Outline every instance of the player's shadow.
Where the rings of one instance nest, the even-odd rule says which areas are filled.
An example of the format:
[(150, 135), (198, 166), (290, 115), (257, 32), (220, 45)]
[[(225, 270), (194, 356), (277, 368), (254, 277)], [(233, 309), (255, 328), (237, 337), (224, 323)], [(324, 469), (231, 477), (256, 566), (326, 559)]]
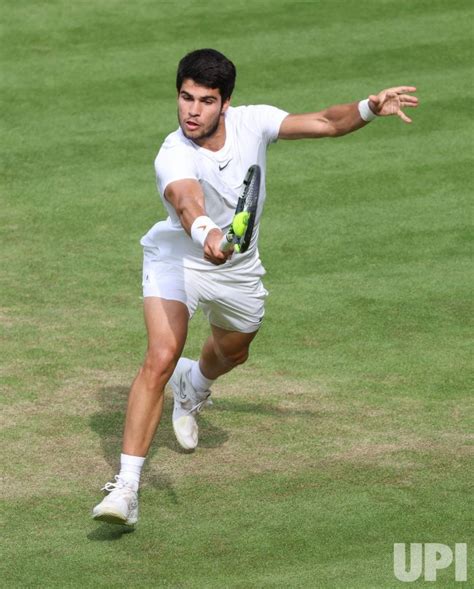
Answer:
[[(113, 473), (117, 473), (122, 442), (123, 429), (129, 389), (127, 385), (126, 386), (103, 387), (98, 390), (100, 410), (90, 417), (90, 428), (99, 435), (103, 454)], [(227, 431), (213, 424), (212, 412), (248, 413), (260, 415), (285, 418), (291, 416), (317, 417), (316, 413), (306, 410), (298, 410), (279, 407), (272, 402), (249, 402), (238, 399), (227, 399), (219, 397), (212, 406), (199, 416), (199, 449), (211, 449), (221, 447), (228, 439), (229, 435)], [(172, 425), (172, 397), (167, 390), (162, 418), (148, 456), (150, 459), (163, 446), (178, 454), (188, 453), (177, 444)], [(155, 473), (148, 470), (149, 460), (144, 467), (145, 485), (166, 493), (169, 503), (179, 504), (179, 499), (174, 489), (172, 479), (164, 473), (160, 472)], [(118, 540), (123, 533), (131, 530), (118, 528), (109, 534), (107, 526), (93, 532), (91, 540)]]
[(234, 413), (239, 413), (257, 415), (286, 418), (289, 417), (316, 418), (322, 416), (323, 412), (317, 412), (306, 409), (298, 409), (282, 407), (274, 402), (249, 402), (233, 399), (222, 399), (215, 407), (215, 411), (228, 411)]
[(96, 528), (87, 534), (87, 538), (92, 541), (116, 541), (121, 539), (125, 535), (134, 532), (136, 528), (132, 527), (123, 525), (124, 526), (116, 525), (112, 526), (108, 524), (103, 523), (100, 527)]
[[(102, 447), (103, 455), (112, 469), (116, 470), (120, 453), (129, 387), (121, 386), (103, 387), (98, 390), (98, 397), (101, 409), (90, 417), (90, 428), (99, 435)], [(161, 447), (165, 447), (177, 453), (186, 453), (177, 442), (173, 430), (171, 417), (173, 404), (169, 392), (166, 392), (163, 415), (148, 457), (151, 458)], [(199, 448), (216, 448), (225, 443), (228, 438), (228, 432), (212, 424), (212, 416), (207, 417), (201, 414), (199, 418), (199, 427), (200, 433)], [(155, 487), (167, 489), (168, 485), (161, 475), (157, 477), (152, 477), (150, 483)], [(210, 407), (209, 412), (214, 409)]]

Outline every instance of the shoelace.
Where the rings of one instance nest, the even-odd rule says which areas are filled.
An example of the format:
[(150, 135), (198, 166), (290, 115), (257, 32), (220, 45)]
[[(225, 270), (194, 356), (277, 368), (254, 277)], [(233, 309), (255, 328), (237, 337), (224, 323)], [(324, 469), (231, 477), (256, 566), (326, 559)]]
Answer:
[[(200, 412), (204, 406), (208, 405), (212, 405), (212, 400), (209, 399), (210, 395), (211, 395), (211, 391), (204, 391), (208, 393), (205, 397), (199, 401), (187, 411), (187, 414), (190, 415), (197, 413), (201, 413)], [(180, 386), (182, 386), (183, 380), (183, 375), (181, 378)]]
[(110, 492), (116, 489), (129, 488), (127, 489), (133, 490), (118, 476), (120, 475), (115, 475), (114, 480), (115, 478), (115, 482), (107, 482), (101, 490)]
[(210, 392), (209, 395), (205, 398), (200, 401), (195, 405), (188, 411), (188, 414), (192, 414), (193, 412), (200, 413), (200, 412), (204, 406), (208, 405), (212, 405), (212, 401), (210, 398), (209, 400)]

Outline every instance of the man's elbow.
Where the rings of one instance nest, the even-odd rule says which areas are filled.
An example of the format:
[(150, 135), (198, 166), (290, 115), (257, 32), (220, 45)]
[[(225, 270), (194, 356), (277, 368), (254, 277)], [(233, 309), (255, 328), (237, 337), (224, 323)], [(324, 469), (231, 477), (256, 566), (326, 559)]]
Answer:
[(331, 138), (339, 137), (340, 136), (345, 134), (343, 129), (338, 127), (335, 125), (328, 125), (326, 129), (326, 131), (325, 136)]
[(314, 137), (327, 137), (331, 138), (333, 137), (337, 137), (344, 133), (342, 127), (338, 125), (336, 121), (331, 120), (327, 118), (318, 120), (314, 130)]
[(351, 131), (345, 126), (339, 126), (335, 124), (334, 125), (330, 125), (328, 129), (327, 136), (332, 138), (341, 137), (349, 133)]

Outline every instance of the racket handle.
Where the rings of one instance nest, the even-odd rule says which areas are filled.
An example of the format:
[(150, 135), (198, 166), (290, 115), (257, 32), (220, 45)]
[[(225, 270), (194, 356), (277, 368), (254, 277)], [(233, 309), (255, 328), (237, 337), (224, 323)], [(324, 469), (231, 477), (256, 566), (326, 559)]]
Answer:
[(220, 249), (223, 253), (227, 251), (232, 247), (233, 243), (233, 234), (231, 233), (226, 233), (222, 239), (220, 245)]

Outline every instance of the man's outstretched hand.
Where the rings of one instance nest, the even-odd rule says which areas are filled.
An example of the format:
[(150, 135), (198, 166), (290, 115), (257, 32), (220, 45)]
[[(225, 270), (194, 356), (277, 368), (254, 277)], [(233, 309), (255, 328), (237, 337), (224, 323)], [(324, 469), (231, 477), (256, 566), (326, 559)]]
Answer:
[(418, 106), (418, 98), (405, 93), (409, 92), (411, 93), (416, 91), (416, 87), (408, 86), (401, 86), (383, 90), (376, 95), (369, 95), (369, 108), (378, 116), (383, 116), (398, 115), (405, 123), (411, 123), (412, 121), (401, 109), (405, 107), (414, 107)]

